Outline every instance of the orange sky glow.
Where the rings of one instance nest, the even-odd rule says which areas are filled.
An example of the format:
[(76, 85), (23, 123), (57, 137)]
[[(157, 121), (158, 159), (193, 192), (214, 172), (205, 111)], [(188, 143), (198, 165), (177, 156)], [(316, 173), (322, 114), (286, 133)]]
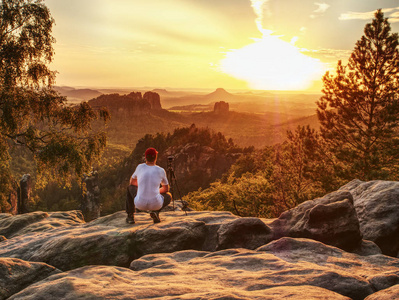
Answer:
[(326, 0), (321, 2), (289, 0), (165, 0), (161, 1), (115, 0), (45, 0), (56, 22), (53, 33), (56, 40), (54, 61), (51, 67), (58, 72), (56, 84), (63, 85), (93, 87), (147, 87), (170, 88), (196, 88), (213, 89), (219, 87), (231, 89), (286, 90), (307, 90), (320, 91), (322, 75), (328, 70), (334, 69), (338, 59), (347, 60), (356, 42), (362, 35), (365, 24), (371, 21), (375, 9), (382, 8), (395, 33), (399, 31), (399, 6), (396, 0)]

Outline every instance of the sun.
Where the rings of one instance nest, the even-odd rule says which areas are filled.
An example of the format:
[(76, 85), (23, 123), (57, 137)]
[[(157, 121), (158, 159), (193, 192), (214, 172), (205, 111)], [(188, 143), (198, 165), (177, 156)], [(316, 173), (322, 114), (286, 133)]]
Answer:
[(304, 54), (293, 44), (281, 40), (278, 36), (274, 36), (270, 34), (265, 34), (262, 39), (255, 40), (255, 42), (240, 49), (232, 50), (226, 53), (225, 57), (221, 62), (220, 67), (222, 71), (238, 79), (245, 80), (252, 89), (272, 90), (302, 90), (307, 88), (316, 80), (320, 79), (325, 69), (322, 63), (317, 59), (308, 56)]

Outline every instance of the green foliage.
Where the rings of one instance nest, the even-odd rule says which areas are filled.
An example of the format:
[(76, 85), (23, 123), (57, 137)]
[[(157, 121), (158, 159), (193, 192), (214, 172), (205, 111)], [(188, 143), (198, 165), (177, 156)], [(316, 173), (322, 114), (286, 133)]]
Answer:
[[(71, 177), (71, 171), (76, 173), (78, 177), (90, 168), (106, 145), (106, 136), (104, 132), (92, 132), (90, 123), (100, 116), (105, 120), (109, 117), (104, 110), (94, 111), (86, 102), (76, 106), (67, 106), (65, 99), (57, 94), (51, 87), (55, 77), (53, 72), (49, 70), (47, 66), (51, 61), (54, 53), (52, 45), (54, 41), (51, 32), (54, 21), (48, 9), (41, 0), (5, 0), (0, 3), (0, 113), (0, 158), (4, 163), (10, 159), (9, 152), (11, 147), (22, 147), (27, 149), (32, 153), (39, 172), (49, 178), (62, 179)], [(0, 176), (3, 180), (8, 174), (4, 169)]]
[(271, 210), (273, 208), (272, 185), (261, 173), (253, 174), (247, 173), (239, 178), (229, 177), (227, 182), (223, 183), (219, 181), (212, 183), (210, 187), (204, 190), (201, 189), (188, 195), (183, 199), (189, 202), (189, 206), (197, 210), (206, 210), (229, 211), (240, 216), (246, 217), (250, 216), (259, 217), (273, 217)]
[(339, 60), (335, 76), (328, 73), (323, 77), (324, 86), (323, 91), (324, 95), (318, 103), (318, 115), (321, 125), (321, 132), (323, 137), (328, 143), (331, 150), (342, 164), (343, 170), (339, 173), (340, 177), (348, 179), (358, 178), (363, 180), (392, 178), (391, 175), (396, 173), (399, 160), (399, 139), (398, 135), (399, 123), (399, 42), (397, 33), (391, 33), (390, 24), (379, 9), (371, 23), (366, 25), (364, 31), (364, 35), (358, 41), (346, 67)]
[(336, 166), (322, 140), (316, 131), (308, 127), (298, 127), (295, 132), (288, 132), (286, 142), (242, 155), (224, 176), (221, 180), (211, 184), (210, 188), (190, 193), (183, 199), (189, 202), (192, 207), (202, 210), (226, 210), (242, 216), (270, 217), (277, 217), (284, 211), (292, 208), (302, 202), (322, 195), (337, 188), (342, 182), (334, 174)]

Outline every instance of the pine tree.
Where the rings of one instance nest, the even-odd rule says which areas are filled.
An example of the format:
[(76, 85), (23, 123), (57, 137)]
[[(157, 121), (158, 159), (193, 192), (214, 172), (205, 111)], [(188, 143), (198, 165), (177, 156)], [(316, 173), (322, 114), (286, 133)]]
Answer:
[(334, 76), (327, 72), (323, 78), (323, 96), (317, 104), (322, 136), (329, 144), (333, 153), (342, 164), (343, 176), (350, 180), (355, 177), (365, 180), (381, 178), (392, 178), (392, 170), (399, 165), (399, 138), (398, 134), (399, 124), (399, 66), (398, 33), (391, 33), (390, 24), (379, 9), (371, 23), (365, 25), (364, 34), (357, 43), (345, 67), (339, 60)]

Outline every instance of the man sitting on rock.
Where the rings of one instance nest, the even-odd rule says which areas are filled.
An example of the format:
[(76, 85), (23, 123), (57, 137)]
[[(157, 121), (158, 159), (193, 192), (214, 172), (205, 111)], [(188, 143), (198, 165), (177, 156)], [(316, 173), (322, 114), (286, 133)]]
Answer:
[(150, 215), (154, 222), (155, 223), (160, 223), (159, 212), (171, 202), (172, 196), (169, 192), (169, 185), (165, 170), (162, 168), (156, 165), (156, 163), (158, 152), (153, 148), (148, 148), (145, 152), (145, 158), (146, 162), (138, 165), (135, 171), (131, 177), (127, 192), (126, 209), (127, 215), (126, 222), (130, 224), (134, 224), (134, 212), (136, 208), (142, 211), (151, 211)]

